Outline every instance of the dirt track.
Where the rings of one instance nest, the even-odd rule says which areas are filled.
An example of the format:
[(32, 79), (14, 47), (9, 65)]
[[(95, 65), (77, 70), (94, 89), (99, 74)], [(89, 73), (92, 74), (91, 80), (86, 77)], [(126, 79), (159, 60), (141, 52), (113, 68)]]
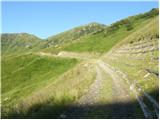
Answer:
[[(105, 114), (105, 113), (101, 113), (109, 110), (111, 114), (111, 116), (109, 118), (133, 118), (132, 114), (135, 112), (135, 106), (139, 103), (145, 117), (146, 118), (152, 118), (151, 112), (150, 111), (147, 106), (143, 103), (143, 100), (139, 97), (137, 92), (133, 85), (128, 82), (128, 80), (127, 79), (128, 84), (126, 84), (126, 82), (124, 79), (125, 74), (123, 72), (123, 76), (119, 76), (117, 73), (116, 69), (108, 64), (99, 59), (96, 59), (91, 57), (85, 58), (85, 56), (78, 54), (74, 53), (70, 53), (64, 52), (65, 55), (60, 55), (62, 54), (57, 55), (53, 55), (49, 53), (40, 53), (38, 54), (43, 56), (58, 57), (62, 57), (75, 58), (83, 60), (90, 62), (90, 61), (94, 61), (93, 64), (94, 65), (95, 65), (97, 76), (94, 82), (89, 88), (88, 92), (85, 94), (77, 101), (72, 105), (74, 106), (70, 108), (60, 115), (60, 118), (88, 118), (90, 113), (93, 113), (94, 109), (101, 109), (101, 108), (96, 106), (97, 105), (99, 101), (100, 91), (102, 88), (103, 80), (103, 76), (102, 72), (106, 72), (105, 73), (110, 75), (112, 79), (112, 88), (113, 92), (111, 97), (112, 97), (114, 105), (112, 105), (108, 107), (103, 108), (105, 110), (99, 110), (102, 111), (98, 114)], [(137, 99), (136, 103), (132, 104), (128, 103), (133, 100), (133, 96)], [(108, 117), (107, 113), (106, 116), (104, 115), (103, 118), (108, 118)], [(118, 72), (122, 73), (121, 71)]]

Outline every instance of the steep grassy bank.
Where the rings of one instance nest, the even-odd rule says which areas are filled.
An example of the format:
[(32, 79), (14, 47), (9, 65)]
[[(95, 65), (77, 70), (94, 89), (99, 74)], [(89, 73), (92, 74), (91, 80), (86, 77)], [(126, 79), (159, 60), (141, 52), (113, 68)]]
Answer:
[[(159, 86), (159, 57), (159, 45), (158, 47), (159, 41), (159, 36), (158, 21), (158, 17), (156, 17), (145, 26), (135, 32), (127, 37), (125, 39), (115, 46), (113, 48), (110, 52), (105, 55), (104, 55), (102, 59), (106, 62), (115, 67), (115, 71), (119, 74), (124, 77), (124, 82), (126, 78), (127, 79), (129, 80), (130, 88), (131, 89), (135, 89), (139, 91), (139, 95), (142, 95), (143, 101), (147, 106), (153, 115), (157, 114), (155, 110), (159, 100), (159, 92), (158, 94)], [(152, 102), (156, 100), (155, 104)], [(120, 72), (118, 71), (122, 71), (122, 73)]]
[(20, 101), (20, 100), (29, 95), (34, 91), (40, 89), (45, 86), (53, 82), (57, 77), (70, 69), (76, 64), (79, 62), (75, 59), (71, 59), (48, 57), (39, 56), (32, 54), (27, 54), (22, 56), (14, 57), (3, 57), (2, 60), (2, 104), (6, 110), (8, 105), (8, 107), (9, 107), (14, 105)]
[[(2, 104), (3, 102), (2, 111), (2, 117), (5, 118), (55, 118), (60, 117), (60, 114), (64, 111), (64, 107), (72, 103), (77, 100), (85, 93), (86, 93), (89, 87), (94, 81), (95, 77), (95, 72), (94, 67), (91, 62), (91, 64), (89, 64), (89, 68), (85, 66), (86, 62), (83, 62), (77, 65), (72, 69), (71, 68), (76, 62), (78, 62), (73, 59), (60, 59), (58, 62), (56, 58), (50, 58), (52, 62), (50, 63), (54, 65), (53, 69), (49, 69), (52, 71), (50, 73), (47, 69), (47, 73), (41, 76), (46, 78), (45, 79), (41, 79), (39, 80), (38, 78), (42, 78), (37, 76), (37, 80), (35, 79), (34, 83), (31, 82), (33, 79), (23, 83), (20, 80), (19, 83), (21, 82), (21, 85), (16, 87), (8, 92), (2, 94)], [(70, 67), (70, 70), (62, 74), (62, 70), (65, 66), (64, 62), (66, 65), (67, 71)], [(60, 71), (61, 76), (57, 77), (55, 76), (59, 76), (55, 73), (58, 72)], [(51, 109), (46, 106), (50, 106), (50, 105), (54, 106), (54, 109)], [(59, 66), (55, 67), (55, 62)], [(61, 61), (63, 64), (63, 66), (61, 66)], [(12, 86), (12, 83), (8, 84)], [(36, 75), (37, 73), (39, 71), (36, 71)], [(47, 66), (46, 63), (45, 66)], [(45, 104), (45, 106), (42, 105)], [(47, 58), (42, 58), (45, 59)], [(49, 62), (48, 60), (47, 63)]]
[(41, 39), (31, 34), (25, 33), (8, 33), (4, 34), (1, 34), (1, 42), (2, 48), (1, 46), (2, 50), (1, 48), (2, 52), (2, 56), (10, 55), (23, 54), (25, 52), (33, 51), (33, 49), (37, 49), (36, 47), (41, 41)]

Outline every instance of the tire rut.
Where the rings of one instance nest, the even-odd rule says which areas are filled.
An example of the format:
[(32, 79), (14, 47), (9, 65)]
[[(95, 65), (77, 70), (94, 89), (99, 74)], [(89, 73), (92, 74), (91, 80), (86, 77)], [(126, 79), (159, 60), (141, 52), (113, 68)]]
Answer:
[(96, 79), (94, 83), (90, 86), (89, 91), (85, 95), (81, 97), (77, 103), (81, 105), (86, 105), (84, 104), (89, 105), (96, 104), (97, 101), (99, 97), (99, 92), (102, 85), (101, 86), (102, 82), (102, 76), (100, 68), (97, 66), (96, 67), (96, 72), (97, 76), (96, 74)]
[(112, 110), (113, 111), (112, 116), (114, 118), (130, 118), (134, 112), (135, 110), (135, 106), (131, 104), (125, 105), (124, 106), (121, 104), (130, 103), (128, 102), (132, 101), (132, 97), (130, 95), (130, 91), (128, 91), (124, 83), (120, 77), (116, 74), (115, 74), (114, 70), (111, 69), (107, 64), (100, 60), (97, 61), (97, 62), (100, 67), (107, 73), (105, 74), (109, 74), (111, 76), (113, 84), (112, 83), (113, 94), (112, 92), (113, 103), (117, 105), (113, 107)]
[[(116, 102), (122, 101), (124, 102), (130, 100), (128, 101), (132, 101), (132, 100), (129, 95), (124, 87), (125, 85), (123, 79), (125, 78), (126, 81), (128, 85), (129, 88), (130, 86), (130, 90), (137, 100), (146, 119), (147, 118), (154, 118), (154, 116), (152, 112), (148, 107), (143, 101), (143, 99), (140, 95), (139, 97), (139, 92), (136, 90), (135, 85), (130, 83), (128, 79), (126, 79), (126, 75), (123, 73), (122, 77), (118, 76), (120, 75), (117, 75), (117, 70), (109, 65), (100, 60), (99, 59), (98, 63), (106, 72), (106, 73), (110, 74), (110, 75), (112, 78), (114, 84), (113, 87), (114, 91), (115, 89), (116, 94), (114, 95), (116, 99), (115, 103)], [(149, 100), (152, 102), (150, 103), (155, 103), (152, 105), (155, 105), (155, 109), (157, 107), (158, 103), (156, 102), (152, 99), (151, 100), (151, 96), (150, 95)], [(128, 109), (127, 107), (127, 110), (133, 109), (132, 108), (134, 109), (134, 106), (130, 106), (130, 108)], [(127, 111), (124, 111), (125, 112), (123, 113), (127, 113)], [(122, 73), (123, 72), (119, 71), (118, 72)], [(119, 111), (123, 111), (123, 110), (117, 110)], [(123, 98), (122, 100), (122, 96), (124, 96)], [(118, 108), (116, 109), (120, 109), (122, 108)], [(158, 113), (157, 116), (159, 116)], [(128, 92), (129, 94), (129, 91)], [(159, 108), (158, 109), (159, 111)], [(128, 112), (129, 114), (129, 111)]]
[[(93, 110), (88, 107), (94, 105), (98, 104), (99, 94), (100, 90), (102, 86), (102, 74), (101, 70), (97, 65), (96, 67), (96, 78), (94, 82), (90, 87), (87, 93), (84, 95), (77, 101), (72, 104), (72, 107), (65, 111), (60, 115), (60, 118), (87, 118), (85, 117), (89, 115), (87, 114)], [(85, 109), (84, 107), (85, 105)]]

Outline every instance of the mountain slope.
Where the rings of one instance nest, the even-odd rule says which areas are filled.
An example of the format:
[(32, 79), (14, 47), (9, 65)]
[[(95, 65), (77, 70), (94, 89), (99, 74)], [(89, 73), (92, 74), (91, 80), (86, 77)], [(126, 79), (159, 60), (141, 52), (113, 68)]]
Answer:
[(25, 33), (19, 33), (7, 34), (3, 34), (1, 35), (2, 43), (2, 55), (5, 54), (9, 54), (13, 53), (13, 50), (16, 53), (23, 52), (27, 52), (36, 51), (42, 49), (44, 49), (56, 46), (56, 45), (68, 43), (74, 41), (83, 36), (97, 32), (102, 31), (105, 27), (106, 26), (101, 24), (95, 23), (91, 23), (89, 24), (77, 27), (67, 31), (54, 36), (49, 37), (46, 39), (42, 40), (39, 38), (33, 35)]
[(92, 52), (99, 52), (103, 53), (106, 52), (111, 49), (114, 45), (120, 41), (128, 35), (135, 31), (136, 30), (142, 27), (149, 22), (157, 15), (158, 15), (158, 13), (157, 9), (156, 9), (151, 10), (151, 11), (144, 14), (127, 18), (117, 22), (108, 27), (103, 31), (99, 33), (93, 35), (89, 35), (85, 37), (81, 38), (82, 39), (78, 41), (80, 42), (74, 43), (73, 43), (64, 47), (63, 50), (79, 52), (83, 52), (87, 51)]
[(34, 49), (35, 46), (40, 42), (40, 38), (37, 37), (33, 35), (26, 33), (14, 33), (10, 34), (6, 33), (7, 34), (1, 34), (1, 38), (2, 50), (2, 55), (9, 54), (14, 54), (26, 52), (32, 50), (30, 49)]
[[(3, 34), (1, 35), (2, 41), (2, 55), (5, 54), (9, 54), (14, 52), (31, 51), (43, 50), (44, 51), (56, 52), (64, 50), (70, 51), (83, 52), (87, 51), (90, 52), (99, 52), (101, 53), (106, 52), (119, 41), (135, 30), (142, 26), (141, 23), (146, 24), (151, 19), (155, 16), (159, 14), (159, 13), (158, 9), (152, 9), (152, 10), (143, 14), (135, 15), (137, 16), (132, 16), (114, 23), (109, 26), (104, 26), (106, 25), (96, 23), (92, 23), (74, 28), (65, 32), (46, 38), (48, 39), (41, 40), (35, 36), (26, 33), (18, 34)], [(123, 34), (118, 34), (121, 33)]]
[[(159, 87), (158, 80), (159, 73), (158, 66), (159, 51), (158, 44), (159, 35), (158, 24), (158, 9), (153, 9), (146, 13), (130, 17), (119, 21), (109, 26), (99, 30), (99, 28), (95, 31), (84, 33), (76, 38), (77, 32), (69, 31), (56, 36), (49, 40), (45, 41), (34, 40), (32, 48), (28, 50), (25, 48), (20, 47), (21, 45), (16, 45), (18, 50), (14, 53), (22, 53), (9, 56), (6, 54), (12, 54), (14, 49), (12, 49), (14, 44), (11, 44), (11, 49), (6, 46), (7, 50), (2, 59), (2, 117), (5, 118), (157, 118), (159, 109), (158, 97), (159, 95), (158, 91)], [(56, 37), (59, 42), (54, 43)], [(22, 44), (23, 46), (23, 40), (19, 39)], [(28, 43), (29, 39), (25, 41)], [(13, 40), (18, 40), (14, 38)]]
[(125, 39), (115, 46), (113, 48), (110, 52), (106, 53), (102, 58), (103, 61), (113, 67), (113, 73), (119, 75), (119, 78), (122, 78), (124, 82), (128, 85), (130, 89), (133, 93), (135, 97), (139, 102), (142, 110), (146, 118), (156, 118), (158, 117), (159, 105), (159, 56), (159, 33), (158, 22), (159, 20), (157, 16), (156, 18), (151, 21), (146, 25), (125, 38)]
[(47, 85), (54, 82), (58, 77), (60, 75), (67, 71), (76, 65), (79, 62), (75, 59), (59, 58), (49, 57), (45, 57), (29, 53), (30, 54), (25, 54), (17, 56), (3, 57), (2, 60), (2, 104), (3, 102), (2, 108), (2, 112), (3, 110), (5, 111), (9, 108), (20, 102), (21, 100), (29, 95), (31, 95), (33, 92), (41, 89)]
[(52, 42), (51, 41), (56, 44), (61, 44), (66, 42), (70, 42), (75, 40), (79, 38), (88, 34), (97, 33), (95, 32), (104, 31), (102, 30), (106, 27), (105, 25), (93, 22), (94, 23), (89, 23), (89, 24), (77, 27), (67, 31), (54, 36), (49, 37), (47, 38), (48, 42)]

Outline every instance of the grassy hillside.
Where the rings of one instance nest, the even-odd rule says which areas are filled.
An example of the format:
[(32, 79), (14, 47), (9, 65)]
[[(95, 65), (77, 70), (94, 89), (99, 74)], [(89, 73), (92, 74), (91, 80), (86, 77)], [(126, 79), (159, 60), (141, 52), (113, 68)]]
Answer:
[[(90, 69), (86, 66), (86, 62), (83, 62), (77, 65), (73, 68), (73, 67), (78, 61), (74, 59), (66, 59), (42, 56), (39, 56), (31, 54), (20, 56), (13, 58), (14, 57), (9, 57), (2, 59), (2, 90), (2, 117), (5, 118), (34, 118), (52, 117), (57, 118), (61, 113), (64, 109), (65, 105), (71, 104), (74, 101), (80, 98), (87, 90), (89, 86), (94, 82), (95, 76), (94, 66), (89, 65)], [(43, 106), (43, 104), (49, 104), (55, 106), (52, 110), (46, 106)]]
[[(158, 74), (159, 76), (158, 63), (159, 53), (158, 48), (159, 40), (158, 42), (159, 36), (158, 21), (159, 21), (158, 17), (154, 19), (149, 23), (149, 24), (129, 36), (120, 43), (115, 46), (112, 53), (111, 52), (113, 58), (110, 59), (114, 59), (109, 62), (109, 63), (115, 66), (117, 66), (127, 72), (132, 78), (137, 79), (137, 81), (142, 87), (146, 92), (150, 92), (155, 89), (158, 89)], [(149, 75), (147, 76), (145, 78), (145, 75)], [(108, 58), (105, 60), (109, 60)], [(139, 73), (136, 72), (140, 71), (139, 72)]]
[(55, 46), (57, 47), (52, 47), (45, 49), (44, 50), (44, 51), (49, 52), (67, 51), (82, 52), (96, 52), (103, 53), (108, 51), (116, 44), (130, 34), (140, 28), (149, 23), (153, 18), (159, 14), (158, 9), (152, 9), (152, 10), (146, 13), (133, 16), (127, 18), (116, 22), (107, 27), (101, 31), (96, 32), (85, 36), (80, 37), (79, 39), (73, 42), (69, 43), (69, 42), (63, 45)]
[(18, 34), (2, 34), (2, 55), (5, 54), (13, 54), (13, 50), (16, 53), (21, 53), (31, 51), (41, 51), (52, 52), (56, 53), (56, 52), (64, 50), (65, 51), (86, 52), (98, 52), (102, 53), (106, 52), (111, 49), (114, 45), (133, 32), (138, 29), (142, 27), (146, 24), (153, 18), (159, 14), (159, 13), (158, 9), (152, 9), (151, 11), (141, 14), (129, 17), (125, 19), (118, 21), (114, 23), (109, 26), (104, 26), (106, 25), (96, 23), (92, 23), (82, 26), (77, 27), (59, 34), (49, 37), (45, 40), (41, 40), (35, 36), (26, 33)]
[(7, 110), (7, 106), (11, 106), (17, 103), (21, 99), (29, 95), (34, 91), (39, 89), (51, 83), (61, 74), (72, 68), (78, 61), (74, 59), (65, 59), (39, 56), (32, 54), (28, 54), (19, 56), (11, 57), (3, 57), (2, 60), (2, 100), (3, 106), (5, 106)]
[(70, 42), (76, 40), (81, 37), (86, 35), (98, 32), (103, 31), (103, 30), (106, 26), (102, 24), (96, 23), (92, 22), (94, 23), (91, 23), (86, 25), (80, 26), (64, 32), (57, 35), (53, 36), (47, 38), (49, 44), (47, 45), (51, 46), (53, 44), (51, 43), (57, 44), (61, 44), (66, 42)]
[[(149, 110), (151, 110), (153, 115), (155, 115), (155, 107), (148, 96), (149, 96), (158, 102), (159, 100), (159, 49), (159, 45), (158, 47), (159, 41), (159, 30), (158, 25), (159, 20), (158, 17), (156, 17), (146, 25), (140, 29), (139, 29), (130, 35), (125, 38), (125, 39), (115, 46), (113, 48), (110, 52), (103, 56), (102, 59), (107, 63), (114, 67), (116, 74), (118, 74), (124, 77), (124, 80), (128, 79), (128, 84), (130, 84), (130, 86), (134, 86), (134, 87), (138, 92), (139, 90), (139, 95), (142, 95), (143, 102), (145, 103)], [(118, 72), (121, 71), (123, 72)]]
[(67, 44), (77, 41), (79, 41), (80, 38), (87, 35), (97, 33), (95, 32), (100, 32), (104, 30), (106, 27), (105, 25), (93, 22), (94, 23), (87, 24), (82, 26), (76, 27), (72, 29), (66, 31), (53, 36), (48, 37), (44, 43), (38, 46), (42, 49), (41, 50), (45, 49), (46, 50), (53, 50), (54, 48), (54, 52), (57, 51), (57, 48), (60, 48), (61, 45)]
[(7, 33), (5, 34), (1, 34), (1, 38), (2, 50), (2, 56), (5, 55), (14, 54), (26, 52), (31, 51), (32, 49), (36, 49), (34, 47), (40, 42), (40, 38), (37, 37), (33, 35), (26, 33), (10, 33), (12, 34)]
[[(158, 45), (159, 41), (158, 18), (158, 9), (153, 9), (146, 13), (133, 16), (127, 18), (116, 22), (107, 27), (103, 25), (95, 23), (78, 27), (73, 29), (48, 38), (43, 41), (32, 35), (24, 33), (22, 34), (2, 34), (2, 78), (1, 76), (2, 82), (2, 118), (144, 118), (143, 110), (141, 108), (133, 90), (135, 90), (139, 99), (147, 106), (146, 111), (151, 110), (151, 116), (148, 118), (156, 118), (156, 111), (152, 101), (148, 100), (146, 94), (150, 96), (158, 102), (158, 92), (159, 87), (158, 80), (159, 72), (158, 68), (159, 52)], [(51, 54), (60, 52), (58, 54)]]
[[(68, 43), (74, 41), (83, 36), (94, 33), (98, 32), (103, 31), (103, 30), (106, 26), (101, 24), (95, 23), (91, 23), (89, 24), (74, 28), (65, 32), (61, 33), (60, 34), (49, 37), (43, 40), (33, 35), (25, 33), (21, 33), (3, 34), (1, 35), (2, 43), (2, 55), (9, 55), (16, 53), (31, 52), (43, 49), (47, 49), (51, 47), (58, 47), (59, 44), (63, 44)], [(13, 52), (14, 50), (14, 53)]]

